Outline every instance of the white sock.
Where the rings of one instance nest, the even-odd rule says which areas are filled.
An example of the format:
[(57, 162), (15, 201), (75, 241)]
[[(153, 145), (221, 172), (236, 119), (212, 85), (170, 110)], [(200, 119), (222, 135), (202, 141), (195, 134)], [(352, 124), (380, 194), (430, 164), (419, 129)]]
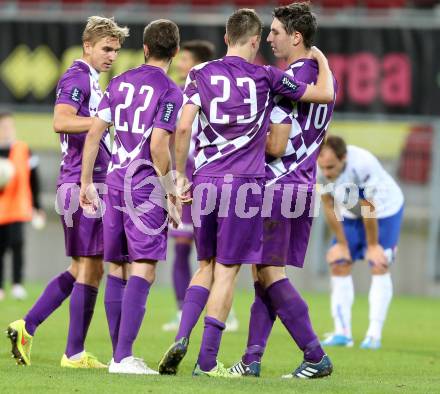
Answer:
[(350, 338), (352, 337), (351, 326), (351, 310), (354, 298), (354, 290), (352, 276), (348, 275), (349, 276), (331, 276), (331, 306), (332, 316), (334, 320), (335, 334), (344, 335)]
[(80, 360), (83, 355), (85, 351), (83, 351), (81, 352), (76, 354), (71, 356), (70, 358), (69, 356), (69, 360), (74, 361)]
[(389, 305), (391, 301), (393, 293), (393, 289), (390, 272), (383, 275), (373, 275), (369, 295), (369, 319), (370, 321), (368, 330), (366, 335), (377, 339), (381, 339), (382, 328), (385, 321)]

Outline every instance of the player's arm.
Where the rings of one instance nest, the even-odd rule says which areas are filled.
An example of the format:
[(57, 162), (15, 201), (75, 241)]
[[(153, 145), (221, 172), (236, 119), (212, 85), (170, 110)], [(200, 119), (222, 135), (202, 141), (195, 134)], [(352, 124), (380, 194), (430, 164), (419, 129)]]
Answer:
[(176, 131), (175, 142), (175, 151), (176, 169), (179, 174), (184, 174), (185, 172), (189, 149), (191, 140), (192, 128), (193, 123), (196, 116), (198, 112), (200, 107), (194, 104), (185, 104), (183, 107)]
[(384, 251), (382, 247), (379, 243), (379, 229), (378, 222), (377, 218), (375, 214), (375, 208), (373, 203), (365, 199), (360, 198), (359, 202), (361, 206), (362, 218), (365, 230), (366, 240), (367, 245), (366, 258), (367, 261), (374, 265), (383, 266), (387, 266), (387, 259)]
[(269, 133), (267, 138), (266, 145), (266, 153), (274, 157), (282, 157), (285, 153), (288, 140), (291, 128), (291, 124), (284, 124), (271, 124)]
[(335, 213), (335, 208), (336, 210), (334, 199), (329, 192), (325, 194), (321, 194), (321, 199), (323, 203), (326, 220), (330, 228), (334, 234), (336, 239), (336, 244), (331, 247), (327, 253), (327, 262), (331, 264), (341, 262), (351, 262), (351, 257), (348, 245), (342, 224), (338, 219)]
[(81, 181), (80, 202), (82, 207), (84, 208), (93, 204), (92, 198), (88, 198), (86, 194), (87, 189), (93, 182), (93, 169), (99, 149), (100, 141), (105, 131), (111, 124), (97, 117), (93, 119), (92, 126), (87, 134), (83, 150), (82, 161)]
[(328, 193), (321, 195), (321, 199), (323, 203), (324, 209), (324, 213), (328, 224), (330, 228), (335, 235), (336, 241), (341, 244), (347, 245), (347, 242), (344, 231), (341, 221), (337, 217), (335, 211), (336, 207), (335, 206), (334, 198)]
[(272, 80), (272, 89), (273, 93), (281, 95), (293, 101), (297, 101), (312, 102), (320, 104), (327, 104), (333, 102), (334, 98), (334, 90), (333, 77), (327, 60), (323, 54), (317, 48), (313, 50), (313, 55), (318, 63), (319, 71), (316, 85), (310, 85), (296, 79), (276, 68), (269, 66)]
[(159, 128), (153, 128), (150, 145), (150, 149), (153, 163), (155, 167), (158, 176), (165, 176), (170, 168), (171, 161), (171, 157), (169, 148), (170, 138), (170, 133), (166, 130)]
[(319, 69), (316, 85), (307, 85), (306, 89), (303, 96), (301, 97), (300, 101), (320, 103), (321, 104), (327, 104), (333, 102), (335, 93), (334, 90), (333, 76), (329, 66), (327, 58), (324, 55), (315, 45), (312, 49), (312, 54), (313, 58), (317, 61)]
[(81, 133), (86, 132), (92, 127), (93, 117), (86, 117), (78, 116), (76, 108), (68, 104), (56, 104), (54, 108), (53, 127), (56, 133)]

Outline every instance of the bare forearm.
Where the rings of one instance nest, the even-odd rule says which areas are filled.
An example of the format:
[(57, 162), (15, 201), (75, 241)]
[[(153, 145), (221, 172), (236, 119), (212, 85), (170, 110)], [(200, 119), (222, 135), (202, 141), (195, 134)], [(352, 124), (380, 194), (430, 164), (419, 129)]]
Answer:
[(151, 152), (152, 156), (152, 160), (155, 167), (156, 171), (158, 174), (158, 176), (165, 176), (167, 173), (170, 166), (170, 152), (168, 146), (164, 149), (157, 150)]
[(94, 135), (89, 133), (86, 138), (83, 151), (82, 160), (81, 183), (91, 183), (93, 180), (93, 169), (94, 165), (99, 149), (99, 140)]
[(325, 203), (324, 208), (325, 215), (329, 226), (332, 231), (335, 235), (337, 242), (343, 244), (347, 244), (344, 231), (343, 228), (342, 223), (338, 220), (334, 211), (335, 207), (331, 206), (327, 203)]
[(190, 145), (191, 133), (191, 129), (182, 128), (178, 128), (176, 132), (175, 149), (176, 170), (180, 173), (185, 173), (187, 159)]
[(318, 62), (319, 70), (316, 87), (321, 91), (323, 95), (323, 99), (333, 101), (334, 95), (334, 90), (333, 77), (327, 59), (324, 57), (318, 57), (317, 62)]
[(363, 220), (366, 236), (366, 238), (367, 246), (376, 245), (378, 244), (378, 223), (376, 218), (366, 217), (364, 217)]
[(53, 126), (56, 133), (81, 133), (89, 131), (92, 125), (93, 118), (89, 117), (83, 117), (75, 115), (58, 114), (54, 116)]

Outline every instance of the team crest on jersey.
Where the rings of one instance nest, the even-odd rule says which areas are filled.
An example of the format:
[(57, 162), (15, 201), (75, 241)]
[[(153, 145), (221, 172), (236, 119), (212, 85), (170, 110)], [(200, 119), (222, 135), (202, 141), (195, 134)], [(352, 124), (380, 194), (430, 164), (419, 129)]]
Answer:
[(281, 83), (285, 86), (289, 88), (294, 92), (298, 89), (298, 85), (297, 85), (291, 81), (288, 77), (284, 76), (281, 81)]
[(174, 103), (169, 102), (165, 104), (165, 108), (162, 115), (162, 121), (169, 123), (171, 116), (172, 115), (174, 111), (175, 105)]
[(81, 90), (79, 88), (75, 87), (74, 87), (71, 92), (71, 99), (76, 102), (79, 102), (81, 93)]

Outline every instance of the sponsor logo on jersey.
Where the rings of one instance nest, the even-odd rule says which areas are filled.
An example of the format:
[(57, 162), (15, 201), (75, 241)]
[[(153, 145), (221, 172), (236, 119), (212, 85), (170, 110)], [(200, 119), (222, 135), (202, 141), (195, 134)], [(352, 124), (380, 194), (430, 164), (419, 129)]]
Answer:
[(297, 85), (290, 80), (287, 76), (284, 76), (281, 81), (283, 85), (289, 88), (294, 92), (298, 89), (298, 85)]
[(162, 115), (162, 121), (169, 123), (171, 116), (172, 115), (174, 111), (175, 105), (174, 103), (169, 102), (165, 104), (165, 108)]
[(71, 92), (71, 100), (76, 101), (74, 102), (79, 102), (81, 94), (81, 90), (78, 88), (74, 87)]

